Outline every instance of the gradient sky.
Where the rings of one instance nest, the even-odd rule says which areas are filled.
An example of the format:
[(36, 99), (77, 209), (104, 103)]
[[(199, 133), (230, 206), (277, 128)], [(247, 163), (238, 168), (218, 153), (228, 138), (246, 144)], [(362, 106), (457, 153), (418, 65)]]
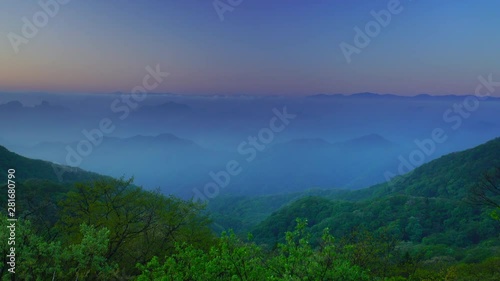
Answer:
[(224, 22), (220, 20), (210, 0), (150, 0), (134, 1), (112, 0), (73, 0), (61, 7), (59, 13), (15, 54), (7, 36), (11, 32), (21, 35), (22, 17), (30, 19), (41, 9), (36, 1), (1, 0), (0, 8), (0, 91), (22, 92), (35, 91), (68, 93), (79, 92), (105, 93), (118, 91), (127, 92), (136, 85), (140, 85), (145, 73), (145, 66), (160, 64), (163, 71), (168, 71), (171, 75), (153, 92), (167, 92), (183, 94), (267, 94), (304, 95), (322, 93), (341, 93), (372, 92), (411, 95), (423, 93), (436, 94), (471, 94), (476, 87), (478, 74), (485, 76), (491, 73), (500, 81), (500, 1), (490, 0), (452, 1), (402, 0), (403, 12), (393, 16), (390, 24), (381, 31), (361, 53), (352, 56), (352, 63), (347, 63), (339, 47), (342, 41), (353, 44), (355, 26), (364, 27), (372, 18), (369, 11), (385, 9), (389, 0), (342, 1), (297, 1), (245, 0), (231, 12), (224, 13)]

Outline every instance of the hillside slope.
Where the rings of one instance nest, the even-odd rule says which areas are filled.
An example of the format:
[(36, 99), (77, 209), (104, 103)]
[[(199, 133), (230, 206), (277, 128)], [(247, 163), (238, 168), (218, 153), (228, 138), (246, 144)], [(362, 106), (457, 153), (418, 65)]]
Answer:
[(366, 189), (353, 192), (359, 198), (363, 198), (378, 197), (390, 194), (403, 194), (415, 196), (461, 199), (465, 196), (470, 187), (478, 181), (484, 173), (496, 167), (500, 167), (500, 138), (496, 138), (486, 143), (471, 149), (446, 155), (421, 166), (409, 173), (393, 180), (389, 183), (380, 184)]
[(8, 150), (4, 147), (0, 145), (0, 182), (6, 182), (7, 176), (7, 171), (10, 169), (15, 169), (16, 173), (15, 173), (17, 181), (23, 181), (29, 179), (38, 179), (47, 180), (55, 182), (68, 183), (78, 182), (91, 180), (103, 177), (99, 174), (88, 172), (78, 168), (74, 168), (55, 164), (46, 161), (30, 159), (19, 155)]
[(217, 230), (231, 228), (237, 232), (244, 233), (251, 230), (254, 226), (279, 209), (301, 198), (308, 196), (315, 196), (333, 200), (339, 200), (355, 202), (397, 195), (404, 195), (428, 198), (452, 199), (460, 201), (467, 196), (467, 192), (478, 180), (484, 172), (494, 167), (500, 167), (500, 137), (479, 146), (468, 150), (447, 155), (420, 166), (410, 173), (395, 179), (389, 183), (382, 183), (368, 188), (353, 191), (340, 189), (312, 189), (302, 192), (277, 194), (251, 197), (233, 196), (222, 196), (211, 201), (208, 207), (213, 216)]
[[(461, 259), (477, 257), (477, 253), (468, 255), (468, 251), (479, 247), (482, 255), (487, 256), (499, 254), (500, 244), (498, 238), (500, 224), (489, 216), (489, 210), (467, 203), (468, 189), (481, 180), (484, 173), (492, 168), (500, 166), (500, 137), (485, 144), (469, 150), (444, 156), (418, 168), (413, 172), (395, 181), (392, 185), (388, 183), (375, 186), (369, 189), (351, 192), (352, 197), (365, 200), (347, 201), (315, 196), (308, 196), (293, 202), (275, 212), (257, 226), (253, 232), (257, 242), (273, 245), (284, 240), (281, 233), (294, 228), (296, 218), (304, 218), (308, 220), (312, 233), (319, 237), (323, 229), (329, 228), (336, 237), (342, 237), (360, 229), (380, 234), (384, 233), (410, 245), (412, 249), (425, 249), (426, 257), (430, 258), (441, 255)], [(496, 184), (500, 184), (500, 175), (498, 175)]]

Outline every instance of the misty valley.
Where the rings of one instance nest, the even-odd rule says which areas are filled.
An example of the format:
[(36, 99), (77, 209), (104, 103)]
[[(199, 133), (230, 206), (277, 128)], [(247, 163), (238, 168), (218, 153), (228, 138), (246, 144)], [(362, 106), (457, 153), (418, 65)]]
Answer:
[(232, 0), (186, 1), (48, 0), (22, 1), (0, 0), (0, 281), (90, 280), (187, 281), (500, 281), (500, 59), (499, 13), (500, 1), (423, 1), (401, 0), (318, 1), (266, 1)]
[(11, 118), (2, 118), (2, 125), (17, 128), (2, 137), (5, 146), (15, 152), (30, 158), (39, 159), (117, 177), (134, 177), (136, 183), (148, 189), (160, 188), (164, 194), (173, 194), (188, 199), (208, 184), (219, 181), (214, 175), (230, 166), (237, 172), (224, 187), (225, 194), (257, 195), (301, 191), (311, 188), (359, 189), (386, 181), (397, 175), (405, 174), (414, 168), (448, 153), (473, 147), (497, 136), (500, 127), (498, 116), (500, 100), (492, 99), (482, 102), (481, 109), (460, 122), (446, 118), (449, 108), (463, 101), (463, 97), (416, 97), (410, 98), (364, 94), (349, 97), (338, 95), (297, 98), (269, 97), (185, 97), (153, 94), (122, 120), (122, 115), (111, 114), (110, 105), (121, 96), (116, 94), (101, 96), (78, 96), (58, 103), (57, 96), (26, 96), (26, 107), (15, 101), (4, 100), (0, 114), (8, 114)]

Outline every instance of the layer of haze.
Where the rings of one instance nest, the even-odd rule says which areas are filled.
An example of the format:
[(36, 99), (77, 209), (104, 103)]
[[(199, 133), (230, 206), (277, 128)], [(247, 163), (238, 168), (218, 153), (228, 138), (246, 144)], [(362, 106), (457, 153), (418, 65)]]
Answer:
[[(302, 97), (195, 96), (152, 94), (133, 109), (126, 107), (123, 101), (132, 99), (128, 94), (23, 94), (17, 93), (0, 95), (0, 129), (0, 146), (30, 158), (50, 161), (116, 177), (135, 177), (135, 182), (148, 189), (160, 188), (164, 194), (173, 194), (189, 198), (204, 190), (217, 179), (221, 187), (221, 193), (255, 195), (286, 193), (306, 190), (312, 188), (362, 188), (387, 181), (392, 175), (403, 174), (414, 168), (446, 154), (474, 147), (500, 136), (500, 98), (491, 98), (480, 101), (470, 97), (420, 95), (416, 97), (384, 96), (367, 93), (347, 96), (341, 95), (321, 95)], [(240, 173), (230, 178), (223, 176), (228, 164), (235, 161), (241, 166)], [(114, 129), (100, 131), (103, 120), (112, 123)], [(436, 143), (430, 140), (437, 129), (444, 136)], [(293, 116), (283, 121), (284, 112)], [(63, 174), (60, 180), (66, 179), (71, 174)]]
[(498, 1), (400, 1), (404, 11), (393, 16), (389, 25), (383, 29), (360, 54), (352, 55), (352, 64), (347, 64), (338, 44), (344, 41), (352, 45), (355, 25), (363, 28), (372, 18), (369, 11), (386, 9), (388, 0), (372, 1), (265, 1), (247, 0), (224, 15), (224, 21), (220, 20), (211, 1), (120, 1), (74, 0), (63, 6), (44, 28), (15, 54), (7, 36), (11, 31), (20, 35), (24, 17), (30, 19), (41, 9), (37, 1), (3, 0), (0, 4), (0, 92), (25, 92), (36, 91), (70, 93), (102, 93), (120, 91), (127, 92), (140, 82), (145, 73), (145, 66), (159, 64), (172, 75), (154, 92), (170, 92), (180, 94), (259, 94), (302, 95), (322, 93), (351, 93), (368, 91), (404, 95), (427, 94), (466, 94), (474, 92), (479, 74), (485, 76), (498, 70), (499, 61), (500, 37), (497, 28), (500, 22)]

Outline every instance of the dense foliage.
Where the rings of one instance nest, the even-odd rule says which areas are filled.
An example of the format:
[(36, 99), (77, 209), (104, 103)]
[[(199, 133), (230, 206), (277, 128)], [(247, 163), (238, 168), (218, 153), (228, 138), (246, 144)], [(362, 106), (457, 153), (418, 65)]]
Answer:
[[(366, 230), (377, 235), (387, 235), (403, 243), (410, 252), (425, 252), (424, 258), (429, 259), (438, 256), (448, 256), (456, 260), (477, 261), (483, 258), (500, 254), (498, 236), (500, 229), (500, 224), (495, 222), (487, 212), (483, 212), (466, 204), (444, 199), (421, 198), (399, 195), (381, 199), (356, 203), (336, 201), (315, 197), (309, 197), (301, 199), (275, 213), (257, 226), (254, 232), (256, 241), (271, 246), (284, 240), (283, 232), (290, 230), (293, 226), (293, 222), (297, 217), (306, 218), (310, 223), (313, 238), (319, 238), (323, 229), (329, 228), (335, 237), (345, 237), (354, 231)], [(475, 252), (472, 258), (469, 251)]]
[[(87, 183), (79, 183), (74, 187), (66, 187), (67, 193), (62, 192), (64, 186), (46, 181), (26, 181), (17, 188), (37, 188), (32, 184), (39, 183), (48, 190), (55, 191), (54, 195), (38, 198), (28, 196), (20, 201), (21, 206), (16, 228), (16, 257), (17, 263), (16, 276), (24, 280), (75, 280), (96, 280), (127, 279), (139, 274), (136, 263), (144, 263), (157, 256), (173, 253), (176, 242), (183, 242), (199, 249), (208, 249), (215, 239), (208, 226), (210, 221), (201, 212), (202, 206), (192, 202), (162, 195), (157, 192), (147, 191), (133, 185), (131, 180), (104, 178)], [(1, 219), (2, 227), (0, 233), (2, 241), (7, 241), (8, 231), (6, 227), (7, 220), (4, 213)], [(3, 242), (0, 249), (5, 260), (11, 246)], [(5, 262), (0, 271), (4, 277), (8, 279)]]
[[(367, 190), (350, 192), (312, 190), (306, 193), (268, 196), (255, 200), (243, 197), (223, 205), (234, 197), (221, 197), (210, 208), (220, 220), (214, 227), (203, 205), (136, 187), (131, 180), (115, 179), (75, 170), (72, 181), (55, 182), (53, 176), (44, 177), (49, 162), (32, 161), (3, 151), (15, 165), (25, 165), (43, 172), (22, 175), (17, 183), (18, 199), (16, 230), (16, 278), (23, 280), (337, 280), (500, 280), (500, 220), (498, 216), (500, 201), (497, 191), (500, 187), (500, 169), (492, 169), (499, 158), (498, 139), (475, 149), (441, 158), (421, 167), (391, 185), (380, 185)], [(5, 263), (10, 250), (9, 245), (2, 243), (0, 249), (3, 261), (0, 273), (2, 280), (12, 279)], [(9, 235), (5, 210), (1, 210), (0, 223), (0, 241), (6, 241)], [(211, 231), (224, 229), (230, 221), (239, 232), (225, 231), (218, 237)], [(241, 237), (246, 230), (253, 230), (246, 240)], [(261, 210), (250, 215), (255, 206)], [(442, 165), (451, 170), (437, 169)]]

